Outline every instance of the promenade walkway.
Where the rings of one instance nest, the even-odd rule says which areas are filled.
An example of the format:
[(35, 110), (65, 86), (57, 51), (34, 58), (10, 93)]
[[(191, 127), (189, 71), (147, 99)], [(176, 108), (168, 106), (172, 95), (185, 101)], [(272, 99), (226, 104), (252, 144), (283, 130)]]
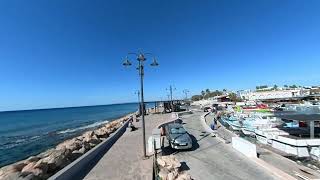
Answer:
[[(142, 160), (143, 155), (142, 144), (142, 125), (141, 121), (133, 123), (138, 129), (138, 130), (131, 132), (126, 131), (123, 135), (112, 147), (100, 160), (94, 167), (86, 176), (84, 179), (89, 180), (106, 180), (104, 179), (113, 180), (133, 180), (137, 179), (142, 180), (148, 180), (152, 179), (152, 158), (144, 160)], [(145, 120), (146, 130), (146, 139), (150, 136), (153, 128), (171, 118), (171, 114), (153, 114), (146, 116)]]

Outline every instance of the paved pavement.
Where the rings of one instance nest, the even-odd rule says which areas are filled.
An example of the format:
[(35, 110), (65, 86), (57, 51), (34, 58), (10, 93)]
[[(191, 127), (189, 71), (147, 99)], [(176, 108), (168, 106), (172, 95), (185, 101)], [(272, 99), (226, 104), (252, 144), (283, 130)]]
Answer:
[[(91, 180), (151, 180), (152, 178), (152, 158), (144, 160), (142, 160), (143, 155), (142, 146), (142, 124), (140, 120), (138, 123), (134, 123), (138, 130), (131, 132), (126, 132), (112, 147), (100, 160), (94, 167), (86, 176), (84, 179)], [(160, 114), (146, 116), (146, 135), (147, 139), (151, 133), (153, 128), (171, 118), (171, 114), (160, 115)]]
[(204, 113), (200, 112), (194, 112), (194, 114), (188, 115), (183, 115), (182, 118), (184, 126), (189, 133), (192, 134), (194, 142), (194, 147), (192, 150), (188, 151), (173, 152), (168, 149), (163, 152), (167, 154), (173, 153), (180, 161), (183, 165), (183, 169), (188, 170), (188, 171), (194, 179), (208, 179), (212, 180), (217, 179), (228, 179), (226, 180), (239, 179), (247, 180), (250, 179), (258, 179), (262, 180), (277, 179), (277, 178), (269, 174), (263, 169), (243, 155), (235, 150), (229, 145), (223, 143), (215, 138), (204, 132), (200, 123), (200, 116)]

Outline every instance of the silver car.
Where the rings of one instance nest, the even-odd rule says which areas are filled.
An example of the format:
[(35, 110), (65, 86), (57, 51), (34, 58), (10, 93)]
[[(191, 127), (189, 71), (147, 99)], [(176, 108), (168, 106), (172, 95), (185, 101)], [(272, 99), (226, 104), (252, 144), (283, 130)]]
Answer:
[(175, 123), (171, 123), (167, 125), (166, 126), (166, 135), (170, 145), (173, 149), (191, 149), (192, 147), (192, 140), (190, 136), (186, 130), (185, 130), (181, 124)]

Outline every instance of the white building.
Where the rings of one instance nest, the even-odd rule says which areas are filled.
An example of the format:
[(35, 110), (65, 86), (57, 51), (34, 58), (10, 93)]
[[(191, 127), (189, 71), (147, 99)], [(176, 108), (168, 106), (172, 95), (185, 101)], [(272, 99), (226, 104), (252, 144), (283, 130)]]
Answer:
[(276, 99), (286, 98), (299, 97), (309, 95), (310, 91), (309, 91), (305, 89), (288, 89), (286, 90), (279, 90), (261, 91), (239, 91), (238, 94), (241, 98), (248, 100), (259, 100)]

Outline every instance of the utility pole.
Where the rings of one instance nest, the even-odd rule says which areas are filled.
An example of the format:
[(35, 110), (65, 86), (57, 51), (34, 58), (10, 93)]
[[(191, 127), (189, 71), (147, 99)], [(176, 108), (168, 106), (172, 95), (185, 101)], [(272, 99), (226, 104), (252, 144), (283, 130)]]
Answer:
[(176, 88), (175, 88), (171, 85), (170, 84), (169, 89), (167, 88), (166, 90), (169, 90), (170, 95), (171, 107), (172, 113), (173, 111), (173, 107), (174, 109), (173, 104), (173, 90), (176, 90)]
[(185, 102), (187, 109), (188, 111), (189, 109), (189, 105), (187, 101), (188, 101), (188, 96), (189, 90), (188, 89), (184, 89), (183, 92), (185, 95)]
[(184, 89), (183, 92), (185, 95), (185, 99), (187, 100), (188, 99), (188, 95), (189, 91), (188, 89)]

